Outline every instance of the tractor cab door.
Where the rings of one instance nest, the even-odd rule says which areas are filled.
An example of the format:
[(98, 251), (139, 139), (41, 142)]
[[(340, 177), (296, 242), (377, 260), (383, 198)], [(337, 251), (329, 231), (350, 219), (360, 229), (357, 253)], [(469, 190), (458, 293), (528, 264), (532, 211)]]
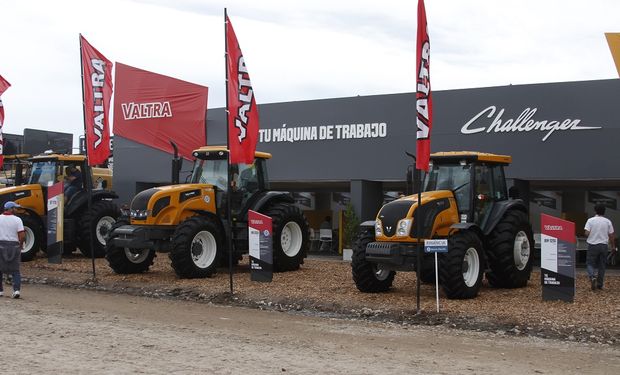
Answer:
[(490, 213), (497, 202), (508, 199), (505, 178), (502, 165), (497, 165), (477, 164), (475, 168), (474, 176), (475, 180), (474, 211), (474, 222), (482, 228), (486, 225)]
[(232, 201), (233, 215), (239, 217), (244, 216), (248, 209), (253, 203), (259, 192), (264, 191), (268, 189), (268, 182), (265, 159), (256, 158), (252, 164), (237, 164), (232, 166), (233, 170), (233, 190)]

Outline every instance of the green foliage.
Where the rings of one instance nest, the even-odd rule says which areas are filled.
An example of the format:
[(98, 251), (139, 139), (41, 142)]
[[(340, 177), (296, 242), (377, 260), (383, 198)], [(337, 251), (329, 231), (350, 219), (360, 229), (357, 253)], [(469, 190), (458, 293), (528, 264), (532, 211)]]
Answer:
[(353, 243), (358, 233), (360, 221), (355, 212), (353, 205), (349, 202), (346, 206), (344, 214), (343, 233), (343, 244), (344, 248), (352, 248)]

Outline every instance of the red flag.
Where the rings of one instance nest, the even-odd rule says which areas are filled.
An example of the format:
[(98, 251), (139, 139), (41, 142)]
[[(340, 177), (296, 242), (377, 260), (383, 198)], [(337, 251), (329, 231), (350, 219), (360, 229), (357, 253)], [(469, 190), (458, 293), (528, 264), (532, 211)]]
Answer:
[(418, 11), (417, 41), (416, 80), (417, 85), (416, 95), (417, 125), (416, 164), (416, 168), (421, 170), (428, 171), (429, 167), (430, 149), (432, 122), (432, 102), (430, 78), (430, 42), (428, 34), (425, 9), (423, 0), (418, 0)]
[[(0, 169), (3, 165), (3, 135), (2, 137), (4, 119), (5, 115), (4, 114), (4, 109), (3, 104), (1, 98), (0, 99)], [(1, 75), (0, 77), (0, 96), (11, 86), (9, 82), (5, 80)]]
[(88, 162), (90, 166), (101, 164), (105, 162), (110, 154), (110, 132), (108, 114), (109, 116), (110, 102), (113, 88), (112, 83), (112, 63), (96, 49), (89, 44), (84, 37), (80, 35), (81, 57), (82, 63), (83, 93), (85, 120), (85, 135), (87, 150)]
[(208, 88), (188, 82), (115, 62), (114, 120), (114, 134), (149, 146), (167, 152), (172, 153), (171, 141), (178, 145), (180, 155), (189, 160), (193, 160), (192, 151), (207, 144), (205, 126), (207, 108)]
[(248, 71), (230, 20), (226, 15), (226, 36), (227, 78), (228, 144), (230, 151), (230, 163), (242, 163), (251, 164), (254, 160), (254, 155), (257, 143), (259, 130), (259, 120), (258, 111)]

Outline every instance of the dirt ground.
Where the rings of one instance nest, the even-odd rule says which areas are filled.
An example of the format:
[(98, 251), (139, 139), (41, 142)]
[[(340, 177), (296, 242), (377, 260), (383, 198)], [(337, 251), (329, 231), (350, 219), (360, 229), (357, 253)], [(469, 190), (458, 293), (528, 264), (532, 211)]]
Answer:
[(350, 263), (331, 258), (309, 258), (299, 271), (275, 274), (272, 283), (251, 282), (246, 258), (235, 269), (233, 279), (235, 293), (231, 296), (227, 269), (221, 269), (214, 277), (206, 279), (180, 279), (176, 277), (165, 254), (158, 254), (154, 265), (148, 273), (133, 275), (115, 275), (104, 259), (95, 259), (96, 281), (92, 277), (92, 260), (77, 255), (64, 259), (62, 264), (50, 264), (42, 257), (22, 264), (22, 273), (26, 283), (24, 288), (27, 294), (28, 283), (46, 284), (75, 288), (100, 290), (133, 295), (250, 307), (266, 310), (291, 311), (317, 316), (360, 319), (411, 325), (438, 326), (488, 332), (504, 336), (521, 336), (558, 339), (570, 342), (595, 343), (605, 346), (620, 347), (620, 273), (617, 269), (608, 273), (604, 290), (592, 292), (586, 277), (581, 271), (578, 275), (575, 302), (569, 303), (559, 301), (549, 302), (542, 301), (539, 271), (534, 271), (528, 287), (519, 289), (494, 289), (485, 283), (478, 298), (470, 300), (448, 300), (440, 294), (440, 313), (436, 313), (434, 285), (421, 285), (421, 314), (416, 315), (416, 288), (415, 273), (398, 273), (392, 291), (384, 294), (367, 294), (359, 292), (352, 281)]
[(620, 348), (590, 343), (576, 343), (531, 337), (512, 337), (497, 333), (467, 331), (439, 326), (425, 326), (367, 321), (362, 319), (333, 319), (300, 314), (252, 309), (173, 299), (148, 298), (114, 293), (36, 285), (25, 285), (23, 299), (0, 298), (0, 336), (2, 344), (2, 372), (9, 374), (132, 374), (136, 373), (167, 374), (404, 374), (412, 373), (433, 374), (620, 374)]

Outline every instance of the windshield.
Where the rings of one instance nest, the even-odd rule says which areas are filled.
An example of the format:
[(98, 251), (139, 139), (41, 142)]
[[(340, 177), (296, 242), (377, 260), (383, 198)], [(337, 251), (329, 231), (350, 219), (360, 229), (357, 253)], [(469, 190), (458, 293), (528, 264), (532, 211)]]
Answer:
[(217, 160), (208, 160), (196, 159), (193, 169), (191, 180), (192, 183), (202, 183), (214, 185), (225, 192), (227, 183), (227, 159)]
[(49, 186), (56, 182), (56, 161), (41, 161), (39, 162), (35, 162), (32, 167), (32, 171), (31, 175), (29, 179), (29, 184), (39, 184), (43, 186)]
[(462, 166), (458, 165), (433, 165), (425, 180), (425, 187), (424, 191), (445, 190), (449, 190), (453, 191), (460, 213), (469, 209), (469, 200), (471, 185), (470, 186), (471, 169), (471, 165), (466, 165)]

